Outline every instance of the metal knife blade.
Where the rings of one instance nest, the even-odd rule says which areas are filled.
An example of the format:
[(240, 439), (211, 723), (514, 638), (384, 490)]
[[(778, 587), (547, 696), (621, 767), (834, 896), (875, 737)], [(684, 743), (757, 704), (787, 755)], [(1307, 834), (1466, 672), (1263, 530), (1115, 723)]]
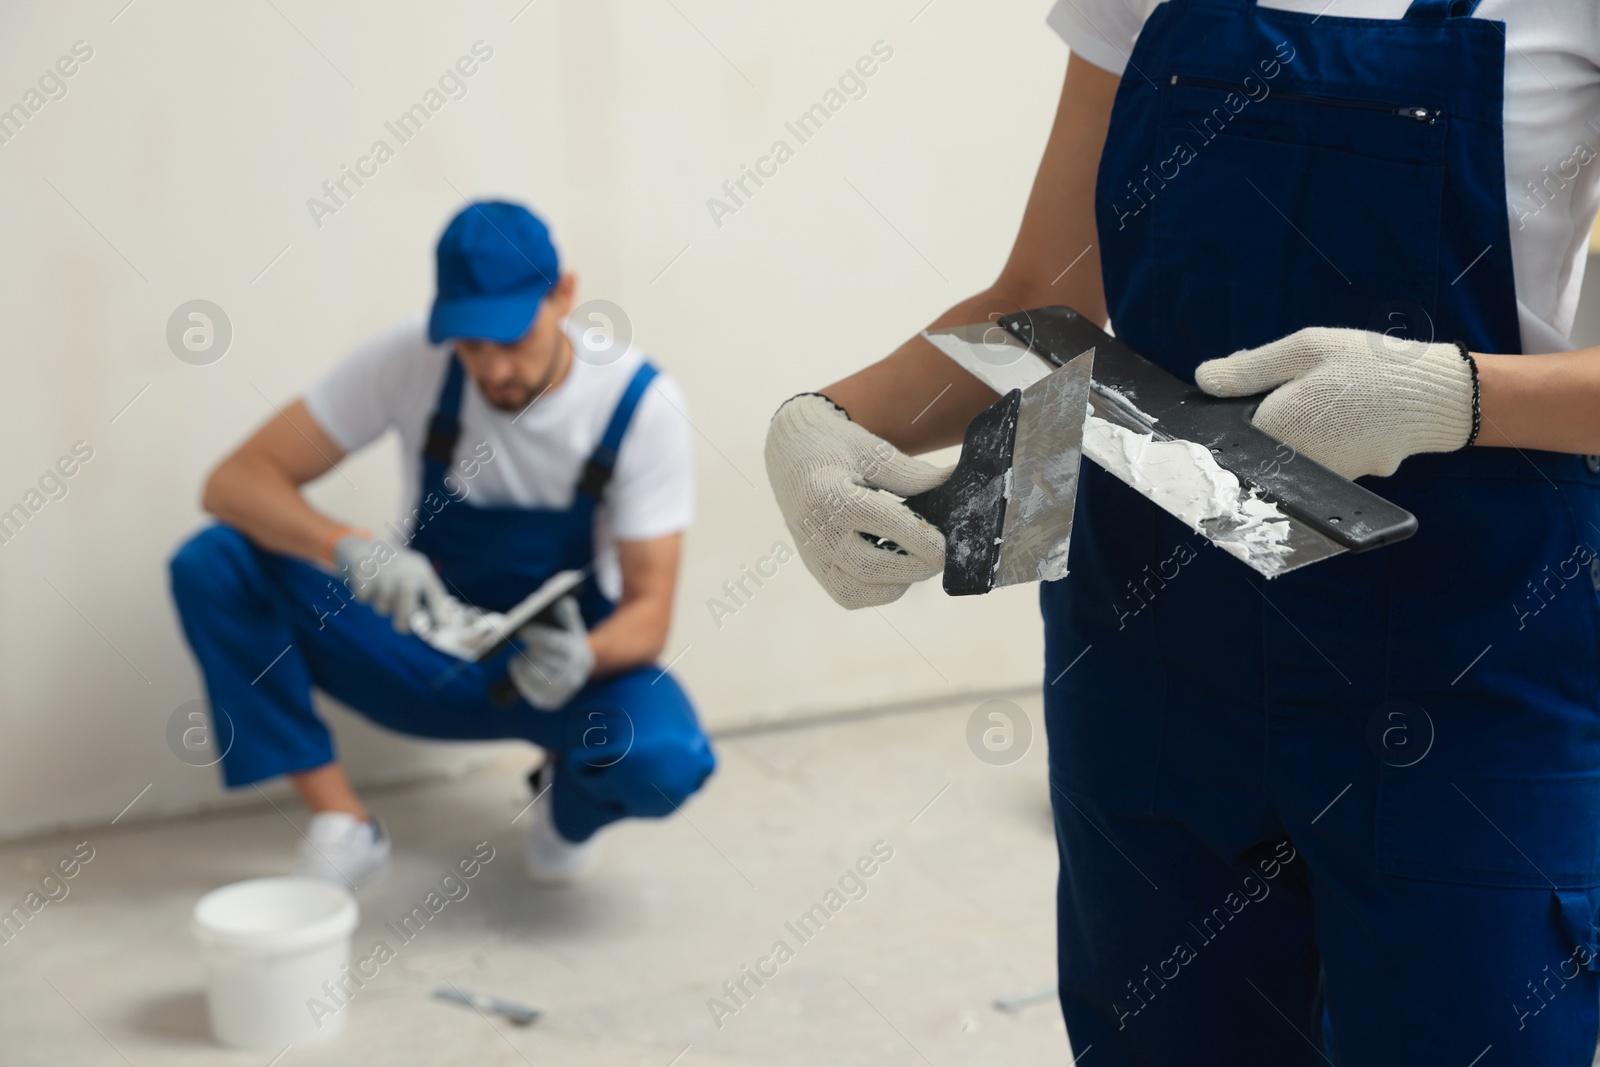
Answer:
[[(1269, 579), (1343, 552), (1345, 548), (1294, 517), (1279, 513), (1266, 526), (1259, 516), (1261, 500), (1241, 484), (1231, 508), (1222, 508), (1219, 514), (1202, 519), (1192, 528)], [(994, 323), (925, 330), (922, 335), (953, 361), (998, 392), (1028, 388), (1057, 369), (1043, 355)], [(1083, 454), (1176, 517), (1185, 518), (1149, 489), (1155, 479), (1141, 476), (1140, 465), (1148, 461), (1139, 447), (1128, 449), (1130, 435), (1147, 436), (1153, 441), (1174, 441), (1133, 400), (1094, 381), (1090, 390), (1090, 415), (1116, 428), (1116, 432), (1095, 432), (1081, 435)]]
[(1083, 414), (1088, 410), (1094, 352), (1092, 348), (1023, 390), (1018, 416), (1008, 497), (999, 559), (993, 585), (1000, 586), (1065, 577), (1081, 461), (1084, 425)]
[(972, 419), (966, 427), (960, 456), (950, 476), (937, 486), (904, 499), (910, 509), (939, 529), (945, 536), (944, 590), (952, 596), (984, 594), (998, 586), (1064, 577), (1081, 460), (1081, 447), (1093, 359), (1092, 351), (1079, 354), (1026, 389), (1011, 390)]

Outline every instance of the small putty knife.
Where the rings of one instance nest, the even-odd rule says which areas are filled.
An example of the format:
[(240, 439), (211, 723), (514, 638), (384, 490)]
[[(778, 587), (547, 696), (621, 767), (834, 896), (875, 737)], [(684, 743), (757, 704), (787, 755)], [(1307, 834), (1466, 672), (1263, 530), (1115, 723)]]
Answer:
[(1095, 352), (1089, 424), (1081, 442), (1084, 455), (1268, 578), (1346, 551), (1361, 552), (1405, 539), (1418, 528), (1414, 515), (1291, 449), (1252, 424), (1252, 416), (1262, 397), (1216, 398), (1166, 372), (1071, 309), (1058, 306), (1025, 311), (983, 324), (925, 331), (922, 335), (967, 371), (1001, 394), (1032, 387), (1084, 352)]
[(537, 1021), (541, 1013), (537, 1009), (486, 994), (462, 990), (452, 984), (437, 988), (432, 992), (435, 998), (454, 1002), (473, 1008), (481, 1014), (497, 1014), (520, 1026), (527, 1026)]
[(941, 486), (906, 499), (907, 506), (940, 529), (947, 539), (943, 586), (950, 595), (978, 595), (1000, 586), (1065, 577), (1094, 356), (1093, 350), (1080, 353), (1021, 388), (1011, 390), (969, 422), (955, 470)]

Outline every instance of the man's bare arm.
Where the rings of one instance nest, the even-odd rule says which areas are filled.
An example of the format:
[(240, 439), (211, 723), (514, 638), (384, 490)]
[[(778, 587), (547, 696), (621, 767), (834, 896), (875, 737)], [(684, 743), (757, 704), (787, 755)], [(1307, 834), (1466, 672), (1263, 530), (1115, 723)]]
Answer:
[[(952, 307), (931, 325), (937, 326), (970, 324), (1031, 307), (1065, 303), (1103, 326), (1106, 316), (1094, 211), (1095, 180), (1119, 78), (1074, 56), (1069, 61), (1057, 114), (1010, 257), (996, 282), (988, 289)], [(911, 339), (886, 358), (820, 391), (865, 428), (912, 454), (959, 442), (969, 419), (995, 399), (995, 394), (919, 337)]]
[(255, 434), (215, 468), (206, 482), (201, 503), (205, 510), (269, 551), (329, 563), (332, 538), (344, 526), (315, 510), (303, 497), (300, 487), (331, 469), (346, 454), (311, 417), (304, 403), (298, 399), (262, 426)]
[(594, 675), (603, 676), (650, 663), (658, 658), (664, 647), (669, 626), (681, 551), (682, 534), (675, 533), (658, 538), (619, 542), (617, 547), (622, 578), (621, 599), (614, 613), (589, 633), (589, 642), (595, 656)]

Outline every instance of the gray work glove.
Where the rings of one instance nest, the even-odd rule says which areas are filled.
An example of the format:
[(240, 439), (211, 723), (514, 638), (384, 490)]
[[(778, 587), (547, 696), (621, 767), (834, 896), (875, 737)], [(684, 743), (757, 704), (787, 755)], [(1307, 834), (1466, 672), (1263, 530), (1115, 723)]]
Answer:
[(436, 628), (454, 624), (462, 610), (462, 604), (449, 595), (427, 556), (408, 548), (393, 549), (383, 541), (352, 534), (335, 542), (332, 553), (334, 563), (358, 600), (391, 619), (397, 632), (410, 633), (412, 615), (420, 608), (426, 610)]
[(531, 705), (541, 710), (550, 711), (562, 707), (582, 688), (592, 672), (595, 661), (579, 606), (575, 598), (569, 595), (558, 601), (552, 610), (559, 626), (554, 627), (535, 622), (525, 626), (517, 633), (522, 651), (511, 659), (507, 672), (519, 694)]

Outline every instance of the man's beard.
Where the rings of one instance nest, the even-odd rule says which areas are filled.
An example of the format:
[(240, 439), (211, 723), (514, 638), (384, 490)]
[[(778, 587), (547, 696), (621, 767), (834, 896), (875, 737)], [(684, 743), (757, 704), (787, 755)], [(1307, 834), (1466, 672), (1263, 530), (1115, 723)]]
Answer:
[(561, 342), (542, 379), (531, 385), (525, 385), (520, 382), (507, 383), (504, 399), (492, 394), (479, 383), (479, 390), (491, 407), (504, 412), (512, 413), (521, 412), (529, 407), (551, 388), (557, 377), (571, 360), (570, 347), (562, 336)]
[(500, 411), (511, 413), (519, 412), (528, 406), (538, 394), (533, 387), (519, 387), (513, 395), (510, 391), (504, 395), (509, 399), (500, 399), (485, 393), (485, 398), (490, 406)]

